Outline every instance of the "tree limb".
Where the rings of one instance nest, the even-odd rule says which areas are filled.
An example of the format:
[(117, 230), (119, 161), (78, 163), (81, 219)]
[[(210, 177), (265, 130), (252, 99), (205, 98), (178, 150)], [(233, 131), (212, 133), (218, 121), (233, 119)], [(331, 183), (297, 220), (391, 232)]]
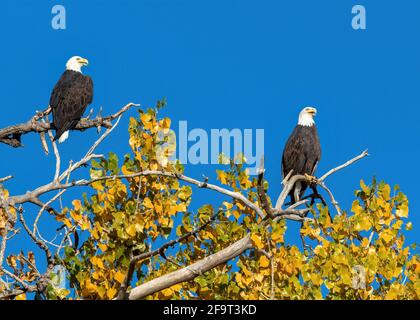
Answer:
[[(42, 118), (46, 116), (51, 112), (49, 107), (46, 111), (39, 113), (27, 121), (27, 122), (9, 126), (0, 130), (0, 142), (16, 148), (24, 146), (21, 142), (21, 136), (32, 132), (35, 133), (44, 133), (51, 129), (55, 129), (52, 123), (38, 121)], [(117, 118), (133, 106), (139, 106), (138, 104), (130, 103), (114, 114), (106, 117), (99, 116), (93, 119), (81, 119), (73, 130), (77, 130), (82, 131), (90, 128), (99, 127), (112, 128), (112, 120)]]
[(253, 248), (249, 234), (243, 238), (235, 242), (226, 248), (184, 268), (170, 273), (147, 282), (136, 287), (129, 292), (128, 297), (129, 300), (138, 300), (161, 290), (182, 282), (189, 281), (206, 272), (214, 268), (231, 260), (245, 252), (247, 250)]
[[(291, 178), (284, 182), (284, 187), (282, 191), (277, 200), (275, 208), (278, 210), (280, 210), (284, 203), (286, 199), (296, 182), (301, 181), (307, 181), (310, 183), (314, 181), (308, 181), (307, 177), (303, 175), (295, 175), (291, 177)], [(320, 178), (315, 181), (316, 184), (319, 185), (325, 189), (326, 185), (325, 184), (325, 179), (336, 172), (345, 168), (349, 166), (355, 162), (369, 155), (367, 149), (359, 155), (341, 165), (338, 166), (330, 170), (326, 173)]]

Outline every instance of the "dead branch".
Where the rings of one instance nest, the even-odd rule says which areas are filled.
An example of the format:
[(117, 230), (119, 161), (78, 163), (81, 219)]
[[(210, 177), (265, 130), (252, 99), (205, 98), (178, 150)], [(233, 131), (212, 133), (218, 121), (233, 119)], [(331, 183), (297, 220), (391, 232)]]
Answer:
[(138, 300), (161, 290), (182, 282), (189, 281), (206, 272), (214, 268), (231, 260), (245, 252), (247, 250), (253, 248), (250, 237), (249, 235), (236, 242), (226, 248), (221, 250), (220, 251), (179, 270), (170, 273), (147, 282), (136, 287), (131, 290), (128, 295), (128, 300)]
[[(49, 192), (57, 190), (67, 189), (75, 187), (87, 186), (95, 182), (108, 180), (125, 179), (132, 179), (141, 176), (161, 176), (174, 178), (197, 186), (200, 188), (204, 188), (212, 190), (228, 196), (240, 201), (253, 210), (263, 219), (265, 215), (259, 206), (248, 199), (240, 193), (236, 192), (211, 184), (202, 182), (198, 180), (189, 177), (182, 174), (162, 171), (150, 170), (147, 170), (127, 175), (114, 175), (101, 177), (89, 180), (83, 179), (67, 183), (57, 183), (51, 182), (32, 191), (30, 191), (23, 195), (9, 197), (9, 202), (15, 205), (27, 202), (31, 202), (35, 199), (39, 199), (40, 196)], [(61, 182), (67, 174), (68, 170), (73, 171), (77, 168), (95, 158), (100, 158), (104, 156), (100, 155), (95, 155), (91, 154), (73, 165), (63, 173), (60, 176), (58, 180)]]
[(52, 269), (52, 268), (54, 264), (54, 260), (52, 255), (51, 252), (48, 247), (42, 240), (38, 239), (34, 233), (30, 230), (25, 221), (23, 215), (22, 210), (18, 210), (19, 218), (20, 221), (25, 230), (34, 242), (41, 249), (45, 252), (46, 258), (48, 265), (48, 269)]
[[(285, 200), (294, 186), (298, 181), (308, 181), (309, 184), (314, 181), (309, 181), (307, 177), (303, 175), (294, 175), (284, 183), (284, 187), (282, 191), (277, 200), (275, 208), (279, 211), (284, 204)], [(343, 164), (330, 170), (321, 177), (322, 178), (317, 179), (315, 183), (325, 189), (326, 185), (325, 184), (325, 179), (331, 175), (349, 166), (355, 162), (367, 156), (368, 156), (368, 150), (365, 150), (359, 155), (350, 160)], [(330, 196), (333, 194), (331, 192)]]
[(323, 182), (326, 178), (334, 173), (347, 167), (359, 160), (360, 160), (365, 157), (369, 156), (368, 149), (366, 149), (359, 155), (343, 164), (337, 167), (330, 170), (326, 173), (320, 178), (319, 177), (318, 181)]
[(0, 178), (0, 183), (2, 183), (13, 178), (14, 177), (10, 175), (2, 178)]
[[(39, 120), (48, 115), (51, 111), (50, 108), (36, 115), (27, 121), (27, 122), (9, 126), (0, 130), (0, 142), (16, 148), (18, 147), (22, 147), (21, 136), (32, 132), (35, 133), (44, 133), (51, 129), (55, 129), (52, 123), (44, 122)], [(114, 114), (106, 117), (99, 116), (93, 119), (81, 119), (74, 129), (75, 130), (82, 131), (91, 128), (96, 128), (101, 127), (108, 128), (112, 128), (112, 121), (117, 118), (133, 106), (139, 106), (138, 104), (130, 103)]]

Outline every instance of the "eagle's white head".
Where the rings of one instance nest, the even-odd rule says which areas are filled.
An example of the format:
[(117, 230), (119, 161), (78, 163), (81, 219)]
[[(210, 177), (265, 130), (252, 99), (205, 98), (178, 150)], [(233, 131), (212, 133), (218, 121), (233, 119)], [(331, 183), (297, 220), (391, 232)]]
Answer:
[(298, 125), (311, 127), (312, 126), (315, 124), (314, 117), (315, 116), (317, 112), (316, 108), (312, 107), (306, 107), (299, 113)]
[(88, 65), (88, 60), (79, 56), (74, 56), (68, 60), (66, 64), (66, 70), (70, 70), (78, 72), (81, 72), (81, 68)]

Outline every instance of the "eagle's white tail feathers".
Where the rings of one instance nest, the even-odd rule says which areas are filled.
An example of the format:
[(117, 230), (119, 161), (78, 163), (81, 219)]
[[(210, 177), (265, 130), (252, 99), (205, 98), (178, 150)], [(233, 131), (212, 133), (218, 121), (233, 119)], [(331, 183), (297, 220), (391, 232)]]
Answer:
[(69, 131), (65, 131), (60, 137), (58, 141), (60, 144), (64, 142), (64, 141), (68, 139), (69, 135)]

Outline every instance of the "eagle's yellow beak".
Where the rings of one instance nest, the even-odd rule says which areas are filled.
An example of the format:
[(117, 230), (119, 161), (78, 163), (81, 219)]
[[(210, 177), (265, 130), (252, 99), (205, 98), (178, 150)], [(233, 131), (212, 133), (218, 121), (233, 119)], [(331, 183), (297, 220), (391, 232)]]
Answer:
[(87, 59), (83, 58), (79, 58), (78, 61), (81, 65), (87, 66), (89, 62)]
[(310, 108), (308, 109), (310, 110), (306, 111), (314, 116), (316, 115), (317, 111), (317, 109), (315, 108)]

